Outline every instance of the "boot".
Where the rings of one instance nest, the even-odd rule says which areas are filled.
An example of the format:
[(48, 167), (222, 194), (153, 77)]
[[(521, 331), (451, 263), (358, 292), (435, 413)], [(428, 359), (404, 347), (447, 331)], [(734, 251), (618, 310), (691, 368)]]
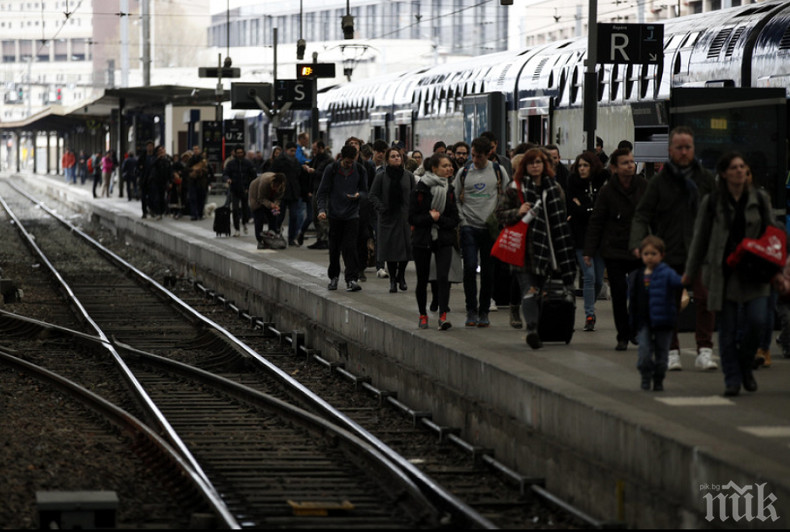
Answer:
[(390, 278), (390, 288), (389, 292), (392, 293), (397, 293), (398, 289), (397, 285), (397, 281), (393, 278)]
[(520, 329), (523, 327), (523, 323), (521, 319), (520, 310), (520, 304), (510, 304), (510, 326), (516, 329)]
[(763, 367), (767, 368), (771, 367), (771, 357), (770, 350), (766, 349), (767, 350), (763, 350), (763, 354), (764, 358)]

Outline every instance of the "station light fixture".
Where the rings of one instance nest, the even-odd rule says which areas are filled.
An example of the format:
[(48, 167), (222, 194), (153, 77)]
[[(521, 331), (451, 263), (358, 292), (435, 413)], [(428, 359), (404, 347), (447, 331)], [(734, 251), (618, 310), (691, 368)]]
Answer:
[(345, 40), (354, 39), (354, 17), (349, 14), (342, 17), (342, 28)]
[(299, 39), (297, 42), (297, 60), (302, 61), (304, 58), (306, 47), (306, 41), (303, 39)]

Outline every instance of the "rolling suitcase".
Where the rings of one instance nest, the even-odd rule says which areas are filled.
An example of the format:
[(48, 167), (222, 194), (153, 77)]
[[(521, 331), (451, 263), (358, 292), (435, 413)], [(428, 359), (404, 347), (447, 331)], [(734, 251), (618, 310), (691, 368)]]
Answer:
[(541, 298), (541, 306), (538, 332), (541, 342), (561, 342), (570, 343), (574, 332), (575, 323), (576, 305), (575, 295), (572, 291), (566, 290), (562, 280), (550, 278), (546, 281)]
[(215, 208), (214, 217), (213, 229), (217, 237), (224, 235), (230, 237), (231, 233), (231, 209), (226, 206)]

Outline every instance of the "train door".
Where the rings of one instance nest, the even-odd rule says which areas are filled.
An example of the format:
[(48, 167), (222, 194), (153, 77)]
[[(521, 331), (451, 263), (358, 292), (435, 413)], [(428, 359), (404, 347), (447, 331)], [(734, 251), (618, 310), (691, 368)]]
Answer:
[(411, 151), (414, 149), (413, 134), (413, 110), (402, 110), (395, 112), (395, 141), (403, 141), (406, 151)]
[(389, 130), (387, 126), (387, 113), (383, 112), (371, 113), (371, 132), (370, 141), (372, 142), (378, 139), (384, 140), (385, 142), (389, 143)]
[(534, 144), (541, 145), (551, 144), (550, 139), (550, 106), (551, 98), (547, 96), (542, 96), (538, 97), (530, 97), (520, 99), (519, 104), (518, 114), (521, 125), (521, 137), (518, 142), (530, 142)]
[(483, 132), (492, 131), (499, 140), (500, 151), (506, 149), (507, 130), (505, 94), (498, 92), (463, 97), (464, 123), (464, 141), (470, 143)]

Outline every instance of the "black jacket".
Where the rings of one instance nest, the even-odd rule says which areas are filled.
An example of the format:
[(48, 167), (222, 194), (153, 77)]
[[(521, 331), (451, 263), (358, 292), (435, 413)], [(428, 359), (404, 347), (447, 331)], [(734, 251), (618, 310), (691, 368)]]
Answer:
[(167, 156), (165, 156), (156, 159), (153, 163), (153, 167), (151, 171), (149, 179), (153, 182), (157, 183), (166, 184), (172, 182), (173, 176), (173, 167), (171, 161)]
[(332, 157), (325, 151), (315, 155), (307, 165), (315, 170), (311, 177), (310, 190), (314, 195), (317, 193), (319, 187), (325, 170), (333, 161)]
[(291, 158), (284, 151), (280, 156), (275, 159), (269, 171), (276, 173), (283, 173), (286, 177), (286, 187), (285, 194), (283, 198), (283, 202), (292, 202), (300, 199), (302, 195), (302, 184), (300, 177), (302, 170), (301, 166), (295, 158)]
[(439, 226), (437, 247), (457, 246), (457, 233), (456, 229), (460, 222), (457, 205), (457, 200), (453, 186), (448, 186), (446, 203), (444, 211), (436, 222), (431, 217), (430, 212), (433, 198), (430, 187), (421, 182), (411, 191), (409, 210), (409, 224), (413, 226), (412, 241), (412, 247), (427, 248), (432, 247), (431, 229), (434, 223)]
[[(569, 223), (576, 250), (584, 247), (588, 224), (593, 211), (598, 194), (608, 178), (608, 172), (602, 172), (588, 179), (583, 179), (575, 172), (568, 176), (566, 193), (568, 215), (570, 216)], [(573, 200), (578, 200), (578, 204)]]
[[(366, 172), (360, 163), (355, 163), (350, 174), (346, 176), (341, 171), (341, 165), (338, 161), (327, 166), (317, 193), (317, 202), (319, 213), (326, 212), (329, 219), (348, 220), (360, 217), (360, 203), (367, 198), (368, 193)], [(351, 199), (356, 193), (360, 193), (358, 198)]]
[(241, 195), (246, 194), (249, 188), (249, 184), (257, 177), (252, 162), (245, 158), (239, 160), (234, 157), (225, 166), (223, 173), (223, 180), (231, 179), (230, 189), (234, 194)]
[(638, 204), (642, 198), (648, 186), (647, 180), (640, 176), (634, 176), (631, 186), (627, 192), (616, 176), (612, 176), (609, 181), (601, 190), (595, 204), (593, 212), (590, 218), (584, 248), (584, 256), (594, 256), (599, 249), (603, 259), (624, 260), (634, 260), (628, 240), (631, 233), (631, 224)]

